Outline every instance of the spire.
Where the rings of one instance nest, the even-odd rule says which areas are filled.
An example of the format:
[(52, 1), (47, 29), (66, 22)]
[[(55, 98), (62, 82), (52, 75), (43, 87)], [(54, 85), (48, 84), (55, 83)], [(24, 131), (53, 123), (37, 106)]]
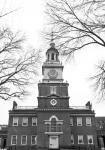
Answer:
[(51, 41), (50, 45), (53, 49), (55, 47), (55, 43), (52, 41), (54, 41), (54, 37), (53, 32), (52, 30), (51, 37)]

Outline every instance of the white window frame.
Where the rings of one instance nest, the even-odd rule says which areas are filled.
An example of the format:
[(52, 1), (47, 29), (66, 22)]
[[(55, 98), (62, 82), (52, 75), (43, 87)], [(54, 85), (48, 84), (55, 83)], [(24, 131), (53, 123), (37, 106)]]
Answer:
[(92, 124), (92, 122), (91, 117), (86, 117), (86, 126), (91, 126)]
[(37, 126), (37, 117), (32, 117), (32, 126)]
[[(93, 135), (87, 135), (87, 140), (89, 145), (93, 144)], [(89, 139), (91, 138), (92, 139), (92, 143), (89, 143)]]
[(73, 126), (73, 117), (70, 117), (70, 126)]
[[(84, 144), (83, 135), (78, 135), (78, 140), (78, 144)], [(79, 142), (81, 140), (83, 142)]]
[[(31, 138), (31, 145), (36, 145), (37, 143), (37, 136), (36, 135), (32, 135)], [(36, 137), (34, 139), (35, 143), (32, 143), (32, 137)]]
[(74, 144), (74, 136), (75, 135), (71, 134), (71, 138), (70, 138), (73, 142), (70, 143), (73, 144)]
[(82, 126), (82, 117), (77, 117), (77, 126)]
[[(28, 126), (28, 117), (23, 117), (22, 122), (22, 126)], [(24, 123), (25, 123), (25, 124), (24, 125)]]
[(18, 126), (18, 122), (19, 118), (17, 117), (13, 117), (13, 126)]
[[(11, 145), (17, 145), (17, 135), (11, 135)], [(16, 144), (13, 144), (13, 137), (16, 137)]]
[[(21, 135), (21, 145), (27, 145), (27, 139), (27, 135)], [(23, 137), (26, 137), (25, 143), (26, 141), (26, 143), (23, 144), (23, 143), (22, 139), (23, 141)]]

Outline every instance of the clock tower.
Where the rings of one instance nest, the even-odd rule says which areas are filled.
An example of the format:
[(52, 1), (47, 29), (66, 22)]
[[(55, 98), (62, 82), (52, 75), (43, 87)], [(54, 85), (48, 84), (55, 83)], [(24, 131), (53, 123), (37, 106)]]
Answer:
[(42, 69), (42, 73), (43, 77), (42, 82), (38, 84), (39, 95), (38, 98), (38, 107), (41, 108), (68, 108), (69, 106), (68, 88), (68, 83), (65, 83), (63, 80), (63, 68), (62, 64), (59, 59), (59, 53), (57, 49), (55, 48), (55, 44), (52, 39), (51, 41), (50, 46), (51, 47), (47, 50), (46, 55), (46, 60), (43, 64)]

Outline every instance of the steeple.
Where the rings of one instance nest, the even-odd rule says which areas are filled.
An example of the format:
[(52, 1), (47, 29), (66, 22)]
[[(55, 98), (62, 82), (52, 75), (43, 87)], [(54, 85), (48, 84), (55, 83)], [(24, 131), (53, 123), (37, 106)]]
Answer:
[(62, 64), (59, 60), (59, 53), (57, 49), (55, 47), (54, 39), (53, 35), (53, 31), (51, 35), (50, 48), (47, 50), (46, 55), (46, 60), (43, 64), (42, 68), (43, 80), (41, 80), (45, 83), (59, 83), (63, 82), (63, 78), (62, 74), (63, 72), (63, 68)]

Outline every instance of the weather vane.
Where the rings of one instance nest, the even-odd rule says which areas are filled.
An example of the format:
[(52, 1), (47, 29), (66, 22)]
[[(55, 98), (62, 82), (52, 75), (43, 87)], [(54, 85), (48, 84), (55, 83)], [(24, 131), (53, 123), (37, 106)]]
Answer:
[(51, 42), (55, 41), (54, 40), (53, 35), (54, 37), (53, 32), (52, 30), (51, 37)]

